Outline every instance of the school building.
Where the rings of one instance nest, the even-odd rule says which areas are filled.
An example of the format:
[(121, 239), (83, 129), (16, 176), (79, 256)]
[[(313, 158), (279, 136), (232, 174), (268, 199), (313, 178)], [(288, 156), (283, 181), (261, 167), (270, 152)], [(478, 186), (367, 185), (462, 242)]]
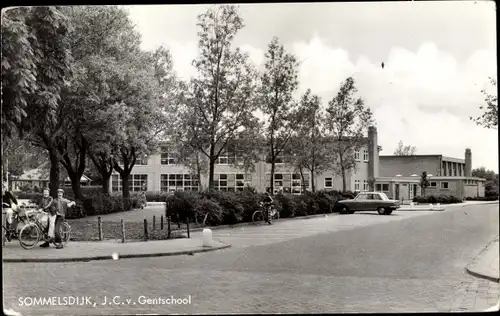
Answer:
[[(346, 189), (353, 191), (370, 191), (369, 179), (374, 179), (374, 190), (384, 192), (391, 198), (400, 199), (411, 199), (420, 194), (420, 173), (427, 171), (431, 185), (425, 194), (454, 195), (462, 199), (468, 196), (484, 196), (484, 179), (470, 177), (471, 157), (470, 150), (466, 151), (466, 160), (444, 157), (440, 155), (424, 156), (383, 156), (378, 153), (383, 149), (378, 144), (377, 131), (375, 127), (370, 127), (362, 146), (354, 152), (357, 163), (355, 170), (346, 173)], [(204, 174), (199, 178), (191, 168), (178, 163), (177, 159), (178, 155), (164, 145), (159, 153), (138, 159), (129, 178), (130, 191), (198, 191), (200, 183), (203, 188), (208, 188), (208, 174)], [(259, 192), (270, 191), (271, 179), (271, 164), (266, 161), (266, 156), (262, 155), (251, 172), (244, 172), (242, 157), (235, 154), (222, 153), (216, 162), (214, 178), (216, 189), (223, 191), (243, 190), (245, 186), (252, 186)], [(275, 193), (280, 192), (291, 194), (302, 194), (304, 189), (311, 190), (311, 176), (305, 170), (302, 175), (291, 165), (287, 163), (286, 157), (279, 157), (273, 180)], [(342, 190), (342, 177), (331, 169), (315, 176), (315, 190)], [(110, 191), (121, 191), (121, 182), (120, 175), (114, 172), (111, 178)]]

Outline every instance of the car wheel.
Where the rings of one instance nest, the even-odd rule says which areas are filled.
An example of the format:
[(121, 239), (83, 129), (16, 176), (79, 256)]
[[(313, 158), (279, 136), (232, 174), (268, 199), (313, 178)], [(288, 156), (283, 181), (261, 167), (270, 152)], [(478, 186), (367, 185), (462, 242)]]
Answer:
[(386, 211), (384, 207), (379, 207), (378, 210), (377, 208), (378, 214), (383, 215), (387, 214), (386, 213)]
[(386, 209), (385, 215), (390, 215), (391, 214), (393, 210), (389, 209), (387, 211)]
[(347, 206), (341, 206), (340, 214), (349, 214), (349, 210)]

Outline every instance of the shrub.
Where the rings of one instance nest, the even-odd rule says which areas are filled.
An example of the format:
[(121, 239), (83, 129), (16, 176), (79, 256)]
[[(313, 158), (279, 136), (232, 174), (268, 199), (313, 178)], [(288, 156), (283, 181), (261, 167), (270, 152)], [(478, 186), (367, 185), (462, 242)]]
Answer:
[(252, 214), (256, 211), (260, 209), (259, 203), (262, 199), (263, 195), (258, 193), (257, 193), (255, 189), (250, 187), (251, 188), (246, 188), (242, 191), (237, 191), (235, 194), (236, 198), (243, 207), (243, 211), (241, 221), (244, 222), (250, 222), (252, 219)]
[(498, 196), (493, 196), (475, 197), (467, 197), (466, 200), (473, 201), (497, 201), (499, 200), (499, 196), (497, 195)]
[(208, 215), (205, 224), (211, 226), (216, 226), (220, 225), (223, 221), (224, 217), (227, 216), (225, 211), (216, 201), (209, 199), (202, 199), (196, 206), (194, 210), (194, 214), (199, 215), (198, 219), (200, 217), (202, 222), (207, 213)]
[(187, 191), (185, 192), (178, 191), (173, 194), (168, 196), (166, 200), (166, 215), (170, 217), (174, 221), (178, 223), (182, 221), (182, 222), (186, 222), (187, 218), (191, 218), (195, 215), (194, 211), (200, 201), (200, 193), (196, 192)]
[(225, 192), (213, 190), (209, 191), (205, 191), (201, 193), (202, 199), (207, 199), (215, 201), (224, 211), (223, 213), (222, 224), (235, 224), (242, 221), (244, 214), (244, 208), (242, 204), (239, 200), (239, 196), (234, 192)]
[(163, 191), (150, 191), (146, 192), (146, 197), (147, 201), (154, 202), (165, 202), (168, 196), (170, 195), (169, 192)]
[(24, 192), (20, 192), (16, 194), (13, 195), (17, 198), (15, 199), (24, 199), (29, 200), (36, 203), (40, 200), (43, 195), (42, 193), (34, 193), (36, 192), (30, 193)]
[(426, 204), (424, 203), (434, 204), (438, 203), (443, 204), (449, 204), (462, 203), (462, 200), (457, 197), (450, 195), (436, 196), (430, 195), (432, 196), (418, 196), (413, 198), (413, 202), (421, 203)]
[(130, 210), (133, 207), (137, 208), (139, 204), (137, 197), (133, 195), (128, 198), (129, 199), (124, 199), (121, 192), (111, 193), (113, 194), (96, 193), (94, 192), (92, 196), (84, 199), (81, 203), (85, 215), (88, 216), (98, 215), (102, 215), (126, 211)]
[(278, 194), (275, 198), (276, 203), (275, 204), (276, 209), (280, 212), (280, 217), (282, 218), (286, 218), (295, 217), (296, 212), (296, 208), (297, 208), (295, 199), (293, 195), (288, 195)]

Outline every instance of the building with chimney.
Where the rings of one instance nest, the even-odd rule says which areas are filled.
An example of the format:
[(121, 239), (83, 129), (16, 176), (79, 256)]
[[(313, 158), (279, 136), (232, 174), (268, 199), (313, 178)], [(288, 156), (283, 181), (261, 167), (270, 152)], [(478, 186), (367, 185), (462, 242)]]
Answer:
[(426, 195), (452, 195), (459, 198), (476, 197), (483, 197), (485, 193), (485, 179), (472, 177), (472, 155), (471, 150), (467, 148), (465, 151), (464, 159), (447, 157), (439, 154), (433, 155), (413, 155), (409, 156), (379, 155), (379, 164), (380, 175), (377, 179), (376, 189), (385, 192), (393, 198), (402, 200), (411, 199), (415, 196), (421, 195), (420, 180), (423, 171), (427, 172), (427, 178), (430, 184), (426, 191)]
[[(362, 144), (354, 153), (357, 167), (346, 173), (346, 189), (355, 192), (372, 190), (386, 193), (391, 198), (402, 200), (410, 200), (421, 194), (420, 185), (420, 176), (423, 171), (427, 172), (430, 185), (426, 190), (426, 195), (453, 195), (460, 198), (480, 196), (484, 196), (485, 180), (471, 176), (471, 152), (468, 148), (465, 153), (465, 160), (438, 155), (390, 156), (378, 155), (382, 148), (378, 144), (377, 128), (371, 126)], [(131, 191), (195, 191), (208, 187), (208, 174), (201, 174), (199, 178), (193, 169), (179, 163), (177, 153), (170, 151), (166, 143), (158, 153), (137, 160), (129, 179), (129, 187)], [(216, 162), (214, 178), (215, 188), (222, 191), (233, 191), (242, 190), (249, 185), (259, 192), (271, 191), (271, 165), (264, 154), (256, 161), (252, 171), (245, 172), (242, 159), (237, 153), (222, 153)], [(301, 175), (292, 164), (287, 163), (287, 157), (278, 157), (278, 161), (275, 165), (274, 184), (274, 193), (281, 192), (288, 194), (301, 194), (306, 190), (311, 190), (311, 175), (304, 170)], [(342, 190), (343, 186), (342, 178), (338, 171), (328, 170), (314, 177), (316, 190)], [(121, 191), (122, 187), (120, 175), (114, 172), (111, 178), (110, 191)]]

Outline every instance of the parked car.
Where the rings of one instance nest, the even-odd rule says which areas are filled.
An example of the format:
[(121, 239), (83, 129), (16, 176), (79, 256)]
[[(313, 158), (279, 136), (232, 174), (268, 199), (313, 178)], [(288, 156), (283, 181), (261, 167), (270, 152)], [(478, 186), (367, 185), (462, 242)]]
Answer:
[(396, 200), (392, 200), (388, 198), (386, 194), (381, 192), (360, 192), (354, 199), (342, 200), (337, 202), (334, 209), (338, 210), (341, 214), (352, 214), (356, 211), (377, 211), (381, 215), (389, 215), (396, 209), (400, 208), (400, 201)]

